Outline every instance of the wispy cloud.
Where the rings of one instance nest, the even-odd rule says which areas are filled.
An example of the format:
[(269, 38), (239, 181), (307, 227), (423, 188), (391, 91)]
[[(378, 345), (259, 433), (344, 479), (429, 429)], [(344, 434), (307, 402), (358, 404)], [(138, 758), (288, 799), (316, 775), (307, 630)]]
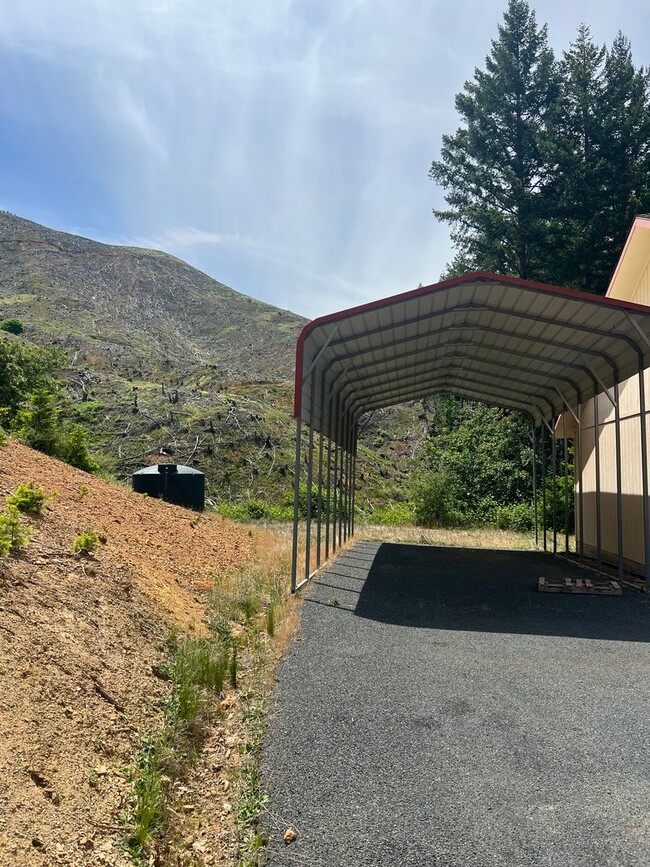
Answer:
[[(1, 116), (18, 130), (11, 154), (17, 202), (26, 214), (55, 213), (60, 228), (93, 224), (104, 237), (140, 239), (139, 244), (164, 248), (242, 290), (311, 316), (436, 279), (450, 255), (447, 230), (430, 215), (441, 194), (426, 177), (430, 162), (438, 154), (442, 133), (455, 129), (454, 95), (482, 62), (503, 12), (504, 0), (461, 0), (453, 5), (437, 0), (299, 0), (88, 0), (0, 2), (0, 69), (6, 94), (0, 98)], [(537, 0), (536, 9), (559, 47), (567, 45), (581, 19), (590, 22), (596, 39), (610, 40), (619, 26), (629, 33), (639, 48), (650, 43), (648, 0), (597, 8), (588, 0), (576, 0), (569, 10), (562, 0)]]

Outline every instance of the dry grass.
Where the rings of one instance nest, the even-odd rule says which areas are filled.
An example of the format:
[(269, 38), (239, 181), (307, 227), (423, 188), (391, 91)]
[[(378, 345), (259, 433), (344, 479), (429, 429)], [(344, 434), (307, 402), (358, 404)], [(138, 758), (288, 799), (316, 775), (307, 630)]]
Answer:
[[(522, 550), (538, 550), (542, 548), (542, 537), (536, 549), (534, 533), (522, 533), (491, 528), (462, 529), (426, 528), (410, 526), (390, 527), (386, 526), (362, 525), (356, 528), (355, 539), (357, 540), (420, 544), (462, 548)], [(558, 552), (564, 552), (564, 535), (558, 534)], [(570, 536), (569, 540), (570, 550), (575, 552), (575, 536)], [(547, 541), (550, 551), (552, 548), (552, 533), (547, 532)]]
[(449, 547), (531, 550), (535, 548), (534, 535), (502, 530), (495, 528), (463, 529), (425, 528), (410, 526), (394, 527), (366, 525), (356, 528), (356, 539), (397, 543), (401, 542), (408, 543), (433, 545)]

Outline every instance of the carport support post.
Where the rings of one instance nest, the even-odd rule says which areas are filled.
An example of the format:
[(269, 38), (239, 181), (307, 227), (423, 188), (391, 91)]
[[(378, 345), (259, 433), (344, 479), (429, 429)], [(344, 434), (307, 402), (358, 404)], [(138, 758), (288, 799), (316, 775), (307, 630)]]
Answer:
[[(317, 568), (320, 568), (321, 562), (321, 543), (322, 521), (322, 487), (323, 465), (323, 457), (324, 439), (322, 429), (319, 433), (318, 456), (318, 485), (317, 508), (317, 541), (316, 562)], [(321, 425), (322, 423), (322, 412), (321, 414)]]
[(646, 593), (650, 592), (650, 519), (648, 497), (648, 463), (645, 392), (645, 373), (643, 356), (639, 354), (639, 396), (640, 418), (640, 436), (642, 483), (643, 512), (645, 587)]
[(574, 440), (574, 477), (576, 474), (575, 469), (577, 466), (578, 498), (579, 520), (579, 551), (580, 561), (584, 560), (584, 517), (583, 494), (583, 453), (582, 430), (582, 403), (578, 402), (578, 435), (577, 440)]
[(594, 429), (595, 441), (594, 445), (595, 461), (595, 475), (596, 501), (595, 505), (596, 519), (597, 568), (601, 570), (602, 564), (602, 541), (601, 530), (600, 469), (600, 446), (599, 395), (596, 384), (594, 386)]
[(322, 504), (323, 482), (323, 463), (324, 441), (323, 425), (324, 411), (324, 373), (321, 377), (321, 392), (319, 421), (320, 425), (318, 453), (318, 489), (317, 512), (317, 546), (316, 563), (318, 569), (321, 564), (322, 530)]
[(354, 532), (352, 528), (352, 500), (354, 496), (354, 424), (355, 426), (354, 418), (350, 418), (350, 435), (349, 439), (350, 459), (350, 476), (348, 482), (348, 539), (351, 539)]
[(532, 441), (532, 467), (533, 489), (534, 524), (535, 530), (535, 544), (538, 548), (539, 540), (539, 534), (537, 508), (537, 494), (536, 471), (536, 460), (537, 462), (536, 447), (535, 422), (531, 419)]
[(295, 465), (294, 488), (294, 506), (293, 529), (292, 552), (291, 587), (291, 592), (295, 594), (296, 588), (297, 565), (298, 551), (298, 530), (299, 508), (299, 494), (300, 472), (301, 465), (300, 461), (301, 443), (301, 419), (299, 415), (296, 421), (296, 446)]
[(542, 520), (543, 542), (543, 550), (547, 552), (547, 539), (546, 516), (546, 461), (545, 438), (545, 427), (543, 422), (540, 432), (541, 458), (542, 486)]
[(341, 452), (341, 493), (339, 499), (339, 549), (345, 541), (345, 537), (344, 533), (346, 516), (345, 511), (347, 500), (347, 466), (348, 454), (347, 450), (348, 430), (348, 417), (346, 411), (343, 415), (343, 426)]
[(331, 524), (332, 532), (332, 553), (335, 553), (337, 548), (337, 498), (338, 476), (338, 463), (339, 441), (338, 406), (339, 399), (337, 395), (335, 402), (335, 427), (334, 432), (335, 436), (334, 451), (333, 480), (332, 503), (332, 520)]
[(348, 530), (348, 511), (349, 489), (349, 424), (346, 413), (345, 447), (345, 453), (344, 476), (345, 483), (344, 492), (343, 527), (343, 543), (347, 542)]
[(569, 477), (569, 441), (567, 440), (566, 429), (569, 422), (569, 416), (565, 411), (564, 416), (564, 553), (569, 554), (569, 501), (568, 497)]
[(305, 580), (309, 580), (311, 561), (311, 540), (312, 504), (313, 462), (314, 433), (313, 429), (314, 411), (314, 391), (315, 377), (312, 373), (311, 381), (308, 447), (307, 476), (306, 509), (305, 563)]
[(332, 503), (331, 486), (332, 464), (332, 418), (333, 402), (330, 397), (329, 404), (328, 435), (327, 452), (327, 471), (326, 494), (326, 521), (325, 544), (325, 560), (329, 559), (330, 549), (330, 531), (331, 519), (330, 521)]
[(621, 581), (624, 576), (624, 559), (623, 554), (624, 550), (623, 523), (622, 490), (622, 465), (621, 452), (619, 383), (617, 377), (614, 384), (615, 409), (615, 446), (616, 476), (617, 490), (616, 494), (617, 510), (617, 537), (618, 559), (618, 576)]
[(349, 420), (346, 441), (346, 446), (347, 450), (346, 455), (346, 506), (345, 513), (344, 536), (344, 541), (347, 541), (350, 535), (350, 528), (349, 509), (351, 490), (351, 420)]
[(353, 462), (352, 495), (352, 513), (351, 515), (352, 537), (355, 533), (355, 518), (356, 496), (356, 479), (357, 457), (358, 429), (358, 421), (355, 421), (353, 447)]
[(550, 434), (551, 436), (552, 465), (552, 489), (553, 493), (552, 506), (553, 538), (553, 553), (557, 554), (557, 476), (557, 470), (556, 466), (557, 450), (555, 432), (555, 417), (553, 415)]

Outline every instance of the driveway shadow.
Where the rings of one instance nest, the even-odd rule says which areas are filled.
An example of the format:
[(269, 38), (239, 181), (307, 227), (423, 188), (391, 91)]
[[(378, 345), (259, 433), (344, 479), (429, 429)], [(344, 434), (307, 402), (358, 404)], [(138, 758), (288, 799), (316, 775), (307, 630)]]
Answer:
[(310, 596), (310, 601), (329, 605), (367, 619), (409, 627), (484, 632), (566, 636), (593, 639), (641, 642), (650, 642), (650, 598), (632, 589), (625, 589), (623, 597), (540, 593), (537, 589), (538, 577), (594, 577), (592, 573), (568, 561), (539, 552), (449, 548), (419, 545), (358, 543), (350, 552), (345, 552), (320, 576)]

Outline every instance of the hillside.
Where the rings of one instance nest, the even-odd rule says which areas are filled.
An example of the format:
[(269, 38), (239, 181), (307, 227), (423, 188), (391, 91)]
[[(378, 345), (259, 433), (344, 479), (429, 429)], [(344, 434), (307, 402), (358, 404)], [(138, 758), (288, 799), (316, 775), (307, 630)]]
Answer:
[[(162, 702), (169, 685), (155, 673), (171, 629), (200, 634), (205, 630), (205, 593), (229, 571), (241, 569), (275, 543), (266, 533), (233, 524), (217, 515), (197, 517), (184, 509), (146, 498), (86, 474), (12, 441), (0, 450), (0, 499), (31, 479), (53, 496), (42, 515), (27, 519), (34, 536), (22, 554), (0, 566), (0, 692), (0, 849), (2, 865), (49, 867), (53, 865), (130, 865), (120, 845), (124, 832), (119, 817), (126, 807), (130, 786), (127, 768), (143, 741), (160, 723)], [(72, 539), (87, 526), (105, 533), (106, 542), (91, 560), (70, 555)], [(227, 799), (221, 770), (207, 782), (216, 832), (229, 834), (219, 803)], [(222, 844), (213, 836), (211, 864), (221, 863)], [(216, 731), (213, 748), (225, 755), (224, 734)]]
[(0, 220), (0, 303), (3, 317), (16, 316), (28, 324), (27, 334), (40, 342), (56, 342), (76, 354), (75, 363), (114, 369), (125, 375), (150, 376), (182, 370), (189, 366), (211, 368), (216, 376), (226, 381), (286, 378), (290, 376), (296, 339), (306, 320), (294, 314), (271, 306), (234, 291), (173, 256), (154, 250), (108, 245), (47, 228), (2, 211)]
[[(89, 428), (91, 446), (105, 456), (107, 469), (123, 479), (164, 453), (182, 463), (191, 463), (206, 472), (208, 495), (213, 502), (247, 502), (252, 498), (284, 504), (291, 500), (295, 425), (291, 417), (295, 342), (306, 320), (237, 293), (176, 258), (156, 251), (110, 246), (50, 229), (6, 213), (0, 213), (0, 319), (17, 317), (26, 329), (19, 339), (62, 349), (69, 366), (61, 372), (70, 397), (68, 416)], [(360, 463), (358, 504), (369, 511), (393, 499), (409, 470), (410, 460), (423, 432), (421, 405), (376, 415), (365, 429)]]

